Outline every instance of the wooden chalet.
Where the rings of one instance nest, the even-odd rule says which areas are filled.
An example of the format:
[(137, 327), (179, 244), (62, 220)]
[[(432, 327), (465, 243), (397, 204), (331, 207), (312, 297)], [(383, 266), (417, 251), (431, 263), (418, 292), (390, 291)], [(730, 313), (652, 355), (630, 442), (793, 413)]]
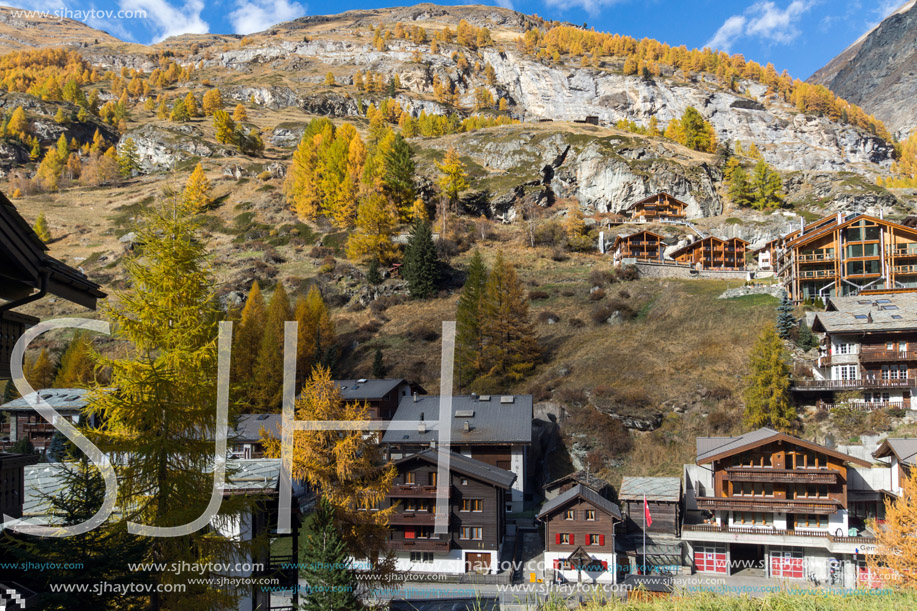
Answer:
[(664, 192), (660, 192), (630, 205), (626, 210), (634, 220), (641, 222), (666, 221), (681, 220), (685, 219), (687, 204)]
[[(617, 549), (625, 555), (618, 564), (629, 564), (631, 574), (648, 574), (664, 569), (670, 572), (679, 571), (682, 564), (682, 547), (679, 539), (683, 509), (681, 477), (637, 477), (625, 476), (618, 491), (618, 497), (624, 514), (624, 522)], [(650, 524), (645, 521), (644, 499), (650, 514)]]
[(877, 553), (876, 540), (864, 516), (857, 514), (861, 506), (851, 501), (869, 491), (878, 492), (864, 484), (885, 477), (882, 469), (874, 470), (871, 462), (807, 440), (791, 436), (765, 427), (736, 437), (698, 437), (696, 466), (686, 466), (686, 516), (681, 535), (696, 571), (730, 574), (752, 567), (763, 567), (770, 578), (805, 579), (813, 574), (823, 579), (852, 585), (857, 578), (854, 569), (865, 570), (864, 555)]
[(469, 572), (496, 573), (506, 531), (505, 503), (515, 477), (513, 473), (453, 452), (449, 452), (448, 511), (448, 533), (434, 533), (439, 465), (444, 450), (429, 449), (394, 462), (398, 472), (386, 504), (397, 506), (397, 512), (389, 519), (390, 531), (389, 548), (395, 555), (398, 571), (461, 573)]
[(36, 454), (29, 455), (0, 452), (0, 516), (9, 516), (13, 518), (22, 518), (24, 494), (24, 467), (37, 463), (40, 457)]
[(666, 245), (662, 236), (648, 230), (644, 230), (630, 235), (616, 237), (612, 247), (615, 262), (630, 258), (640, 261), (654, 261), (661, 262), (664, 258), (664, 253)]
[(886, 438), (872, 455), (877, 459), (888, 458), (891, 471), (889, 481), (890, 491), (896, 495), (900, 496), (902, 491), (901, 481), (908, 475), (917, 462), (917, 439), (911, 438)]
[(581, 484), (577, 484), (558, 496), (546, 502), (537, 516), (545, 525), (545, 580), (556, 580), (559, 576), (569, 581), (588, 581), (596, 583), (617, 583), (617, 563), (615, 549), (615, 527), (623, 520), (619, 507), (590, 488)]
[(745, 257), (748, 243), (740, 238), (731, 238), (725, 240), (712, 236), (697, 240), (672, 253), (671, 257), (679, 263), (702, 269), (713, 269), (744, 270), (746, 266)]
[(370, 420), (391, 420), (401, 400), (414, 394), (425, 395), (426, 391), (418, 384), (400, 378), (398, 379), (357, 379), (335, 380), (335, 384), (340, 388), (343, 401), (350, 403), (356, 402), (369, 404)]
[(775, 271), (791, 299), (797, 303), (810, 299), (820, 299), (824, 302), (835, 296), (857, 295), (863, 292), (910, 291), (917, 290), (917, 228), (864, 214), (837, 214), (820, 219), (784, 236), (768, 246), (772, 251)]
[(27, 439), (38, 454), (45, 454), (50, 446), (53, 434), (58, 430), (38, 414), (32, 405), (39, 397), (54, 409), (60, 416), (73, 424), (78, 424), (83, 421), (83, 413), (87, 404), (86, 398), (88, 391), (84, 389), (62, 388), (64, 389), (43, 389), (36, 391), (29, 396), (16, 399), (0, 406), (3, 422), (0, 426), (0, 448), (9, 449), (20, 440)]

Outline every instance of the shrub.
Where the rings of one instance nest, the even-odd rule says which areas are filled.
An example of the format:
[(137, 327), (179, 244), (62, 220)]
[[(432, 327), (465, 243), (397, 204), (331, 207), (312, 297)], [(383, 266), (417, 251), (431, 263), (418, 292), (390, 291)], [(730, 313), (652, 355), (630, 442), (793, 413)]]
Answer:
[(560, 321), (560, 317), (556, 313), (549, 311), (540, 311), (537, 317), (537, 321), (541, 323), (547, 323), (552, 320), (555, 323)]
[(536, 226), (534, 233), (534, 241), (535, 245), (548, 246), (562, 246), (565, 242), (566, 234), (561, 223), (554, 221), (549, 221)]
[(617, 269), (615, 276), (618, 282), (633, 281), (639, 279), (639, 273), (637, 267), (634, 265), (630, 265), (626, 266), (623, 266)]
[(590, 272), (589, 281), (592, 286), (604, 286), (606, 283), (613, 282), (615, 278), (614, 272), (603, 270), (595, 269)]
[(439, 332), (433, 327), (427, 324), (420, 324), (411, 327), (405, 335), (407, 339), (414, 341), (424, 341), (431, 342), (437, 340), (439, 337)]
[(587, 404), (587, 398), (584, 391), (578, 388), (562, 387), (555, 392), (555, 396), (560, 402), (581, 406)]
[(552, 260), (556, 262), (564, 262), (569, 260), (569, 256), (562, 251), (557, 249), (555, 249), (552, 254)]
[(550, 295), (546, 291), (542, 290), (530, 290), (529, 293), (529, 301), (542, 300), (547, 299)]
[(605, 298), (606, 294), (603, 289), (598, 289), (590, 292), (589, 297), (589, 301), (599, 301)]
[(334, 251), (330, 248), (322, 246), (313, 246), (310, 251), (309, 254), (310, 257), (316, 259), (323, 258), (332, 255)]
[(594, 324), (599, 325), (604, 324), (610, 318), (614, 311), (610, 304), (606, 303), (600, 305), (592, 311), (591, 318)]
[(585, 322), (579, 318), (575, 317), (568, 320), (568, 323), (570, 327), (577, 329), (581, 328), (585, 326)]
[(527, 388), (527, 393), (531, 395), (533, 402), (541, 402), (549, 400), (552, 396), (551, 393), (545, 385), (537, 384)]
[(576, 291), (570, 288), (566, 288), (561, 290), (560, 294), (565, 297), (571, 297), (575, 295), (576, 295)]

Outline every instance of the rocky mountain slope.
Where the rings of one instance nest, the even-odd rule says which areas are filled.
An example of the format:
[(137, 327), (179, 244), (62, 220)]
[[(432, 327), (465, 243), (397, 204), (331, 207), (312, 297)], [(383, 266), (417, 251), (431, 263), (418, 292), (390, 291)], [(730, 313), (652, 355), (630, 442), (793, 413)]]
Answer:
[(917, 1), (910, 0), (870, 31), (865, 34), (825, 66), (812, 75), (808, 81), (826, 86), (842, 97), (861, 106), (881, 119), (903, 140), (917, 125), (917, 106), (913, 101), (917, 92)]

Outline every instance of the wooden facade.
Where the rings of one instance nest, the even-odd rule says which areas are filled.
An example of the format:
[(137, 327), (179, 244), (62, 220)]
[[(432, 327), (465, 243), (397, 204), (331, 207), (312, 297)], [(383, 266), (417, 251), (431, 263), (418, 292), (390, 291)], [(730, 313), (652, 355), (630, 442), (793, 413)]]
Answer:
[(748, 243), (740, 238), (732, 238), (725, 240), (711, 236), (696, 241), (674, 252), (671, 256), (676, 262), (704, 269), (719, 269), (742, 270), (746, 268), (745, 257)]
[[(396, 461), (398, 473), (387, 500), (388, 506), (396, 506), (397, 510), (389, 522), (390, 529), (389, 548), (396, 553), (444, 553), (456, 550), (466, 551), (466, 571), (471, 572), (491, 565), (493, 552), (501, 547), (506, 532), (505, 504), (509, 483), (496, 483), (490, 476), (450, 463), (449, 500), (449, 532), (446, 537), (434, 534), (438, 466), (435, 451), (427, 451)], [(466, 466), (478, 462), (466, 459), (452, 461)]]
[(770, 247), (774, 254), (774, 267), (790, 298), (797, 303), (810, 299), (820, 299), (824, 301), (833, 296), (855, 295), (866, 290), (894, 290), (917, 291), (917, 229), (868, 215), (844, 215), (838, 213), (809, 224), (783, 237)]
[(31, 455), (15, 454), (0, 452), (0, 515), (7, 515), (13, 518), (21, 518), (22, 514), (24, 495), (24, 480), (23, 471), (25, 466), (37, 463), (40, 457), (36, 454)]
[[(651, 524), (645, 529), (648, 534), (663, 534), (678, 535), (680, 523), (680, 502), (647, 500), (651, 517)], [(642, 533), (644, 529), (644, 504), (642, 499), (638, 500), (622, 500), (622, 506), (626, 512), (625, 531), (630, 534)]]
[(664, 192), (661, 192), (634, 203), (627, 210), (633, 219), (647, 222), (667, 220), (682, 220), (686, 218), (686, 212), (687, 204)]
[(647, 230), (624, 236), (619, 236), (615, 239), (612, 250), (615, 260), (621, 259), (632, 258), (642, 261), (662, 261), (664, 257), (665, 243), (662, 236)]
[(614, 525), (621, 520), (582, 498), (577, 498), (553, 511), (544, 521), (546, 537), (545, 550), (551, 552), (572, 552), (578, 547), (582, 547), (591, 553), (610, 552), (614, 550)]

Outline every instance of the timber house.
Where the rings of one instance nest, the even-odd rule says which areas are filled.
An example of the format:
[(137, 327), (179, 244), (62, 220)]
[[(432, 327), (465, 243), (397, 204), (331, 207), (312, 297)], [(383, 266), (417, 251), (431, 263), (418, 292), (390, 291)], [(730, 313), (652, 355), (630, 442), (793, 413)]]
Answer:
[(677, 262), (701, 269), (718, 269), (741, 270), (745, 269), (745, 255), (748, 243), (740, 238), (732, 238), (724, 240), (713, 236), (709, 236), (698, 240), (672, 253), (671, 257)]
[(661, 192), (631, 204), (625, 211), (630, 214), (632, 219), (639, 222), (668, 221), (685, 220), (687, 204), (677, 199), (665, 192)]
[(648, 230), (644, 230), (630, 235), (616, 237), (612, 247), (613, 256), (616, 264), (625, 259), (635, 259), (639, 261), (646, 261), (663, 262), (666, 245), (662, 236)]

